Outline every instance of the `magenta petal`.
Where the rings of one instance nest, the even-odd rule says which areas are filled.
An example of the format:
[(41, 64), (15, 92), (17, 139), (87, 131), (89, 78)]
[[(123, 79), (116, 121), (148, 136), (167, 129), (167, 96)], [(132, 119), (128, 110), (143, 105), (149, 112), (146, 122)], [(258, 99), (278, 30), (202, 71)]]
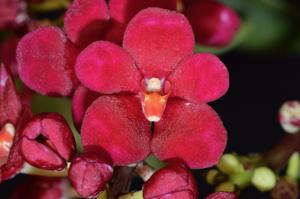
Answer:
[(78, 88), (76, 89), (72, 98), (72, 112), (73, 120), (77, 128), (80, 129), (81, 124), (85, 113), (90, 104), (96, 99), (100, 96), (100, 94), (92, 91), (82, 86), (78, 86)]
[(113, 170), (110, 162), (106, 160), (95, 154), (86, 153), (75, 157), (72, 161), (68, 176), (72, 184), (76, 190), (81, 196), (85, 198), (96, 197), (99, 193), (99, 192), (104, 190), (106, 185), (112, 176)]
[(109, 19), (109, 14), (107, 6), (105, 0), (75, 0), (67, 11), (64, 20), (64, 27), (67, 34), (70, 40), (75, 43), (81, 47), (85, 47), (86, 46), (94, 41), (100, 40), (103, 34), (103, 31)]
[(44, 95), (60, 95), (65, 96), (70, 94), (77, 83), (76, 77), (73, 69), (76, 56), (77, 56), (77, 51), (71, 43), (67, 39), (62, 31), (58, 27), (47, 27), (40, 28), (24, 36), (20, 41), (17, 48), (17, 56), (18, 70), (20, 77), (25, 84), (32, 89)]
[(66, 164), (64, 160), (57, 154), (48, 147), (44, 145), (37, 142), (38, 141), (28, 139), (27, 137), (23, 137), (21, 141), (21, 150), (24, 157), (27, 162), (36, 167), (44, 169), (57, 170), (61, 170), (65, 168)]
[(215, 111), (211, 107), (206, 104), (196, 104), (185, 102), (181, 100), (169, 100), (167, 107), (161, 121), (156, 124), (153, 137), (151, 144), (151, 148), (154, 154), (160, 159), (169, 161), (176, 160), (180, 160), (186, 163), (191, 168), (204, 168), (212, 166), (216, 164), (221, 156), (226, 145), (227, 137), (226, 131), (220, 119)]
[(133, 59), (129, 56), (127, 52), (120, 47), (115, 44), (109, 42), (103, 41), (99, 41), (93, 43), (83, 50), (79, 55), (75, 67), (77, 76), (83, 85), (92, 90), (103, 93), (115, 93), (123, 91), (137, 92), (140, 88), (141, 76), (139, 72), (136, 68)]
[(186, 56), (192, 54), (194, 46), (194, 38), (191, 26), (185, 17), (181, 14), (177, 12), (158, 8), (148, 8), (139, 12), (129, 23), (124, 35), (123, 46), (132, 55), (141, 71), (148, 77), (163, 77), (170, 73), (181, 59)]
[(168, 79), (171, 83), (172, 91), (171, 95), (183, 98), (190, 101), (197, 102), (209, 102), (215, 100), (224, 95), (227, 91), (229, 87), (229, 75), (227, 69), (223, 63), (215, 55), (207, 53), (202, 53), (200, 54), (196, 54), (183, 60), (169, 77)]
[(172, 10), (176, 10), (176, 0), (146, 0), (148, 1), (142, 0), (110, 0), (109, 3), (109, 9), (111, 17), (110, 25), (108, 30), (105, 36), (106, 36), (105, 39), (116, 43), (121, 44), (123, 39), (123, 35), (127, 25), (131, 18), (137, 13), (141, 10), (150, 7), (157, 7), (164, 8)]
[(101, 96), (91, 104), (86, 113), (84, 118), (81, 130), (82, 143), (85, 151), (94, 148), (104, 149), (110, 156), (115, 165), (125, 165), (138, 162), (146, 158), (150, 152), (150, 123), (145, 118), (142, 112), (139, 100), (133, 96)]
[(16, 92), (14, 83), (3, 64), (1, 65), (0, 63), (0, 129), (5, 123), (10, 122), (16, 125), (18, 119), (22, 109), (22, 106), (19, 97)]
[(215, 192), (217, 193), (210, 194), (210, 195), (205, 198), (207, 199), (237, 199), (237, 197), (235, 193), (229, 192)]
[(215, 0), (210, 0), (208, 1), (193, 1), (192, 3), (188, 4), (185, 13), (191, 24), (195, 33), (196, 41), (202, 44), (211, 46), (220, 47), (227, 45), (233, 40), (240, 26), (240, 21), (239, 17), (235, 11), (221, 3)]
[(20, 151), (20, 142), (19, 142), (23, 128), (27, 122), (32, 116), (32, 114), (31, 110), (27, 107), (24, 107), (22, 111), (18, 120), (16, 128), (16, 133), (14, 137), (13, 144), (10, 150), (7, 161), (4, 165), (2, 165), (0, 169), (0, 173), (1, 179), (0, 177), (0, 182), (9, 179), (13, 177), (21, 170), (24, 163), (24, 159)]
[(64, 168), (65, 162), (71, 159), (74, 153), (75, 149), (75, 141), (71, 131), (63, 117), (55, 113), (47, 113), (35, 116), (30, 122), (28, 122), (23, 130), (23, 137), (21, 143), (21, 151), (25, 159), (31, 164), (37, 167), (47, 169), (59, 170)]
[(186, 168), (182, 165), (177, 164), (173, 164), (166, 167), (158, 171), (144, 184), (143, 191), (143, 195), (145, 199), (194, 199), (198, 197), (198, 194), (196, 182), (191, 172)]

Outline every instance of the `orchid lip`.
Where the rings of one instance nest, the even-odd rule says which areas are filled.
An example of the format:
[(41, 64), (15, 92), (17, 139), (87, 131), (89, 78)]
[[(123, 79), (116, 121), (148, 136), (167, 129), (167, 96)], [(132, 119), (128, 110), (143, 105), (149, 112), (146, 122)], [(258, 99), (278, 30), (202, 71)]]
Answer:
[(141, 101), (143, 112), (146, 118), (151, 122), (156, 122), (160, 121), (161, 118), (165, 109), (167, 102), (167, 100), (170, 94), (170, 85), (169, 81), (165, 81), (165, 79), (161, 79), (154, 77), (150, 78), (145, 78), (142, 82), (142, 91), (139, 93)]
[(10, 123), (6, 123), (2, 128), (0, 131), (0, 165), (4, 164), (6, 161), (10, 152), (11, 146), (12, 148), (13, 141), (15, 134), (15, 127)]

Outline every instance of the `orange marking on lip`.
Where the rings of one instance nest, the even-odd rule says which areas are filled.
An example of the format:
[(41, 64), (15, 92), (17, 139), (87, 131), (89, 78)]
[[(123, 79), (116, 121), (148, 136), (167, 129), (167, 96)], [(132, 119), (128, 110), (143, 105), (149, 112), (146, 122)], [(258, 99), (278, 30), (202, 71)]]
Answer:
[(11, 146), (12, 146), (15, 132), (15, 130), (12, 124), (8, 123), (4, 125), (0, 131), (0, 165), (4, 163), (2, 162), (6, 162), (6, 160), (9, 154)]
[(162, 96), (160, 93), (156, 92), (151, 93), (147, 94), (148, 93), (141, 92), (141, 98), (143, 111), (147, 119), (152, 122), (158, 122), (161, 118), (165, 109), (168, 97), (169, 97), (169, 94), (165, 95)]

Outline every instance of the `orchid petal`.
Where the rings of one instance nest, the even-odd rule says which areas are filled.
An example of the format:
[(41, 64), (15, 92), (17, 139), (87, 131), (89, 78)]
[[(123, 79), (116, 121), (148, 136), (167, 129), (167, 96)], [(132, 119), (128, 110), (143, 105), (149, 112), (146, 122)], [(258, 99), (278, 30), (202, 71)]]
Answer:
[(75, 0), (71, 5), (67, 11), (64, 20), (64, 27), (67, 35), (71, 41), (81, 47), (84, 47), (93, 42), (101, 39), (103, 34), (104, 29), (109, 19), (109, 13), (108, 8), (104, 0)]
[(153, 152), (159, 159), (168, 161), (179, 160), (183, 161), (191, 168), (204, 168), (216, 165), (225, 148), (227, 139), (226, 131), (220, 119), (215, 111), (211, 107), (206, 104), (195, 104), (173, 99), (174, 100), (169, 100), (168, 105), (162, 118), (155, 126), (153, 138), (151, 144), (151, 148)]
[(111, 93), (115, 93), (123, 91), (136, 92), (138, 91), (140, 86), (141, 78), (139, 71), (135, 68), (134, 60), (129, 56), (127, 52), (120, 47), (115, 44), (109, 42), (103, 41), (97, 41), (90, 45), (80, 53), (76, 62), (75, 70), (78, 77), (82, 84), (93, 91), (110, 94)]
[(120, 166), (138, 162), (146, 158), (150, 152), (150, 123), (145, 118), (141, 110), (139, 100), (133, 96), (102, 96), (92, 103), (86, 112), (82, 125), (81, 132), (82, 142), (85, 150), (91, 151), (91, 148), (99, 148), (105, 150), (110, 156), (114, 164)]
[(148, 8), (139, 12), (129, 23), (124, 35), (123, 46), (132, 56), (135, 60), (138, 67), (146, 77), (164, 77), (172, 71), (183, 57), (192, 54), (194, 47), (194, 38), (191, 26), (185, 17), (181, 14), (175, 11), (172, 11), (159, 8)]
[(177, 9), (176, 8), (176, 0), (149, 0), (145, 1), (137, 0), (110, 0), (109, 3), (109, 10), (111, 15), (111, 19), (108, 31), (105, 36), (105, 39), (116, 43), (121, 44), (123, 39), (123, 35), (125, 30), (128, 23), (134, 16), (136, 14), (141, 10), (150, 7), (158, 7), (173, 10)]
[(25, 35), (20, 41), (17, 48), (17, 59), (19, 76), (26, 85), (35, 91), (45, 95), (59, 95), (66, 96), (70, 94), (77, 83), (77, 80), (73, 69), (76, 56), (77, 56), (77, 50), (67, 39), (62, 31), (58, 28), (49, 26), (38, 29)]
[(229, 87), (229, 75), (227, 70), (225, 66), (215, 55), (207, 53), (202, 53), (193, 55), (183, 60), (178, 66), (175, 70), (168, 78), (171, 83), (172, 91), (171, 95), (183, 98), (189, 101), (196, 102), (209, 102), (215, 100), (224, 95), (227, 91)]

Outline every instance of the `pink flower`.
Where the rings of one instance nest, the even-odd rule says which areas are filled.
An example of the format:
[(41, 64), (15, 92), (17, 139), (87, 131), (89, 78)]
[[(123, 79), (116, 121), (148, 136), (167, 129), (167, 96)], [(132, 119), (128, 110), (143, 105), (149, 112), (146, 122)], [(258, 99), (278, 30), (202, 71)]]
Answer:
[[(105, 150), (111, 157), (115, 165), (124, 165), (143, 160), (151, 151), (162, 160), (170, 160), (174, 159), (183, 160), (190, 168), (203, 168), (216, 164), (224, 149), (227, 139), (226, 132), (217, 114), (205, 103), (216, 99), (222, 96), (228, 88), (228, 73), (225, 66), (216, 56), (209, 54), (193, 54), (194, 39), (191, 27), (185, 17), (179, 13), (157, 8), (149, 8), (140, 12), (132, 19), (127, 28), (124, 37), (123, 48), (109, 42), (103, 41), (94, 42), (81, 52), (77, 59), (75, 68), (77, 76), (83, 85), (94, 91), (107, 94), (121, 93), (117, 96), (101, 96), (90, 105), (85, 115), (81, 130), (82, 141), (84, 148), (97, 147)], [(147, 119), (151, 121), (161, 121), (154, 125), (154, 136), (150, 135), (149, 123), (145, 120), (141, 111), (141, 106)]]
[(31, 117), (31, 112), (29, 108), (23, 106), (15, 89), (15, 87), (12, 79), (3, 65), (0, 65), (0, 129), (0, 172), (1, 176), (0, 181), (8, 179), (12, 177), (21, 170), (24, 160), (20, 152), (20, 145), (19, 141), (21, 136), (21, 130), (25, 124)]

